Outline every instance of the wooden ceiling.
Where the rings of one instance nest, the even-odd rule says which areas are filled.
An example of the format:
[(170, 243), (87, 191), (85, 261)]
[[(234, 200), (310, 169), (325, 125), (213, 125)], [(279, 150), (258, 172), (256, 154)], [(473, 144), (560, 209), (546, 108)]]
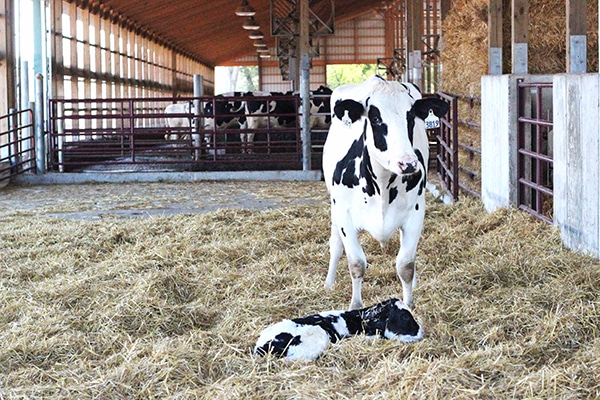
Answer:
[[(151, 33), (196, 59), (210, 66), (225, 65), (241, 57), (256, 54), (252, 39), (248, 39), (248, 32), (241, 27), (246, 17), (235, 16), (234, 10), (241, 4), (241, 0), (201, 0), (197, 1), (181, 0), (101, 0), (103, 10), (111, 9), (111, 14), (117, 14), (142, 30)], [(339, 24), (382, 7), (394, 1), (388, 0), (337, 0), (334, 7), (335, 23)], [(256, 10), (256, 19), (265, 35), (265, 40), (270, 48), (275, 47), (275, 38), (270, 36), (270, 0), (249, 0), (249, 4)]]

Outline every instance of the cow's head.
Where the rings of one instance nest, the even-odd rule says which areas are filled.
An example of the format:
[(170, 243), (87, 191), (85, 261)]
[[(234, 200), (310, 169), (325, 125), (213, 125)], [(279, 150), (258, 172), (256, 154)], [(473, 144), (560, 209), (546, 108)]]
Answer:
[(368, 148), (371, 161), (375, 161), (384, 168), (398, 175), (409, 175), (417, 172), (419, 168), (419, 162), (423, 162), (415, 151), (414, 136), (420, 134), (420, 139), (426, 141), (426, 134), (423, 120), (428, 116), (430, 110), (438, 117), (445, 115), (449, 107), (447, 103), (437, 98), (429, 98), (414, 100), (409, 90), (403, 91), (373, 93), (362, 102), (352, 99), (338, 100), (335, 105), (333, 114), (349, 127), (357, 123), (361, 124), (365, 143)]

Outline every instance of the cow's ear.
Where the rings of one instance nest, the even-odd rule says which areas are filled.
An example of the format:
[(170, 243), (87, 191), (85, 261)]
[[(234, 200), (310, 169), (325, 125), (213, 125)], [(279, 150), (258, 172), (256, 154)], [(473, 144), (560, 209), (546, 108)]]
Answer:
[(417, 100), (413, 105), (411, 111), (415, 116), (419, 118), (424, 120), (428, 115), (430, 109), (439, 118), (443, 117), (448, 111), (449, 107), (448, 103), (440, 99), (431, 97)]
[(349, 99), (344, 100), (338, 100), (335, 105), (333, 111), (335, 116), (347, 125), (350, 125), (358, 120), (363, 115), (364, 111), (364, 106), (359, 102)]

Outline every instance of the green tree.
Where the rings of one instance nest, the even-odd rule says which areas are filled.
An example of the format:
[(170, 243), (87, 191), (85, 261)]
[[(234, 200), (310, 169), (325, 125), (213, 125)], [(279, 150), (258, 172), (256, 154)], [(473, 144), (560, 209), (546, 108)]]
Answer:
[(327, 65), (327, 84), (332, 89), (345, 84), (352, 84), (359, 83), (376, 73), (376, 64), (337, 64), (335, 65)]

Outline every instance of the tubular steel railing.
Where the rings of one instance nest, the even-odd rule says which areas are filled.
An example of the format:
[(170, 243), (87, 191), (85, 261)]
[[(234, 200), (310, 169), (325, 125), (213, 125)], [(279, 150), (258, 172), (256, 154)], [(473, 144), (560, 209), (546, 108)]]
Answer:
[[(292, 102), (293, 111), (298, 109), (299, 100), (298, 96), (282, 95), (265, 96), (223, 96), (188, 98), (85, 99), (51, 99), (49, 111), (49, 169), (63, 172), (87, 170), (113, 170), (122, 168), (128, 170), (206, 170), (301, 169), (302, 152), (300, 140), (300, 126), (297, 112), (276, 113), (267, 106), (264, 112), (249, 114), (243, 111), (233, 116), (227, 111), (231, 109), (216, 106), (229, 103), (250, 100), (269, 104), (282, 101)], [(233, 117), (246, 121), (250, 116), (267, 122), (256, 129), (222, 128), (210, 121), (229, 119)], [(165, 107), (176, 102), (188, 106), (176, 113), (165, 114)], [(285, 126), (272, 126), (274, 118), (286, 118), (295, 121)], [(254, 134), (254, 140), (246, 146), (241, 140), (242, 135)], [(205, 115), (204, 108), (211, 103), (213, 112)], [(179, 124), (167, 126), (167, 119), (176, 119)]]
[[(519, 208), (548, 223), (553, 223), (553, 178), (552, 131), (553, 123), (551, 118), (552, 94), (552, 82), (536, 83), (518, 80), (518, 151), (517, 166), (518, 184), (517, 199)], [(545, 118), (544, 112), (549, 113)]]
[(458, 117), (457, 98), (440, 92), (436, 95), (443, 100), (449, 103), (450, 108), (446, 116), (440, 119), (441, 124), (437, 136), (436, 156), (438, 176), (448, 192), (454, 200), (458, 200), (460, 186), (459, 177), (459, 161), (458, 156), (459, 152), (458, 131)]
[(36, 158), (34, 140), (34, 136), (33, 113), (31, 109), (11, 112), (7, 115), (0, 117), (0, 185), (7, 181), (13, 176), (30, 171), (35, 171), (36, 167)]

